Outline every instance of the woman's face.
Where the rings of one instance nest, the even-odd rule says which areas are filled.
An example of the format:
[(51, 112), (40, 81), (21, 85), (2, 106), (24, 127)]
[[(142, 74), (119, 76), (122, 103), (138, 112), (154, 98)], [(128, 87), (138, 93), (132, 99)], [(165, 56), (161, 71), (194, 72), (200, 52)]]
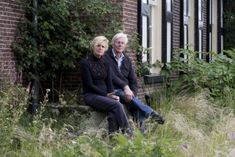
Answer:
[(106, 49), (105, 46), (106, 46), (104, 42), (102, 43), (98, 43), (94, 45), (93, 50), (93, 54), (98, 58), (99, 58), (104, 55)]

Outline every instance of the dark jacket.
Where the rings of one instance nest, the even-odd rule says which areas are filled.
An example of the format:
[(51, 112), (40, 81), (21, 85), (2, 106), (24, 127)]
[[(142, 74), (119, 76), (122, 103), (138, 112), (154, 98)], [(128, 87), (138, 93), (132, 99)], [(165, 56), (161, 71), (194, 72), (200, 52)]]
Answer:
[(91, 54), (88, 58), (81, 60), (80, 65), (80, 70), (82, 81), (83, 86), (83, 90), (84, 94), (89, 93), (97, 94), (99, 95), (106, 96), (108, 92), (109, 93), (114, 91), (114, 89), (112, 83), (112, 77), (110, 69), (110, 67), (107, 62), (103, 57), (99, 59), (95, 57), (92, 55)]
[(130, 89), (132, 90), (135, 95), (137, 95), (138, 90), (138, 86), (137, 79), (136, 75), (132, 66), (132, 63), (129, 57), (124, 53), (124, 58), (122, 62), (121, 69), (121, 71), (119, 71), (118, 66), (118, 64), (114, 57), (113, 53), (111, 48), (106, 52), (105, 56), (108, 61), (110, 66), (112, 70), (113, 78), (113, 84), (115, 89), (119, 88), (123, 88), (125, 84), (126, 85), (129, 85)]

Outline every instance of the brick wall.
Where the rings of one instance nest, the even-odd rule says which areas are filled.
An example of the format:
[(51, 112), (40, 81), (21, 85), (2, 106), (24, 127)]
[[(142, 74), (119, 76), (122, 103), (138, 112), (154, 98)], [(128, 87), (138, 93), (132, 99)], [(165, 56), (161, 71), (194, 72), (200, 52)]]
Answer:
[(137, 10), (137, 0), (124, 0), (123, 5), (123, 18), (122, 22), (123, 21), (125, 33), (127, 33), (129, 36), (130, 38), (133, 34), (133, 33), (137, 32), (137, 15), (138, 17)]
[(15, 38), (16, 30), (18, 23), (20, 22), (23, 15), (23, 9), (15, 2), (18, 0), (0, 0), (0, 80), (6, 79), (14, 82), (18, 80), (18, 79), (15, 66), (15, 58), (13, 53), (11, 50), (11, 44)]

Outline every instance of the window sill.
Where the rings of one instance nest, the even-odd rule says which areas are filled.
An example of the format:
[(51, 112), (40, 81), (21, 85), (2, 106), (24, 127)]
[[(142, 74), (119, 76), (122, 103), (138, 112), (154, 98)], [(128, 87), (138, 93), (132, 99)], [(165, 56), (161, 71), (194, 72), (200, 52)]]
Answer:
[(144, 83), (147, 84), (152, 84), (163, 83), (164, 77), (164, 76), (153, 74), (149, 74), (151, 75), (144, 75)]

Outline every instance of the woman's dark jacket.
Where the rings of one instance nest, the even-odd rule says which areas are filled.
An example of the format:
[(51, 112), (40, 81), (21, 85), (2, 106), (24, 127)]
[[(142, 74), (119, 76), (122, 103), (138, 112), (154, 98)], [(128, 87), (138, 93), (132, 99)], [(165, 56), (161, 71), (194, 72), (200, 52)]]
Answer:
[(95, 57), (94, 55), (91, 55), (86, 58), (87, 59), (82, 59), (80, 63), (80, 71), (82, 80), (83, 88), (83, 92), (84, 94), (89, 93), (97, 94), (99, 95), (106, 96), (108, 92), (109, 93), (114, 91), (114, 89), (112, 83), (112, 78), (111, 74), (110, 67), (107, 62), (107, 60), (104, 60), (104, 59), (103, 55), (100, 59)]

